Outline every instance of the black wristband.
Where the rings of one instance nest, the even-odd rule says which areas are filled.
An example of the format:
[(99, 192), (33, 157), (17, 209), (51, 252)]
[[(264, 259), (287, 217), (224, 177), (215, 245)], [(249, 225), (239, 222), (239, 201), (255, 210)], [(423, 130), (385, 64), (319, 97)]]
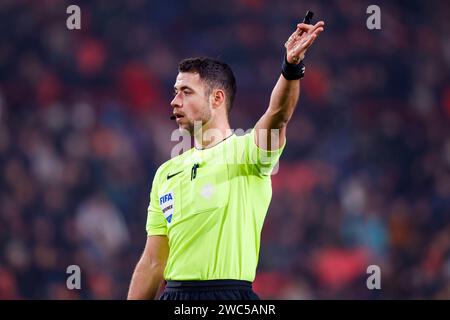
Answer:
[(305, 73), (305, 66), (302, 59), (298, 64), (292, 64), (287, 61), (287, 58), (285, 54), (282, 65), (282, 74), (286, 80), (297, 80), (303, 78)]

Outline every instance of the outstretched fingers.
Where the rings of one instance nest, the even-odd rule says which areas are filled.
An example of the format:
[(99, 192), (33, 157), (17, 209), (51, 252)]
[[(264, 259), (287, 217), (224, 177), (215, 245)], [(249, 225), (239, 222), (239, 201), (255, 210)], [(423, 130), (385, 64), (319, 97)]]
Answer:
[(323, 31), (324, 23), (324, 21), (320, 21), (315, 24), (316, 25), (311, 25), (303, 23), (299, 23), (297, 26), (297, 32), (298, 30), (301, 34), (305, 32), (308, 33), (312, 33), (316, 31), (317, 29), (322, 28), (322, 32)]
[(324, 30), (324, 21), (320, 21), (313, 25), (301, 23), (297, 25), (297, 28), (293, 34), (289, 38), (285, 45), (288, 54), (294, 62), (304, 58), (305, 53), (308, 48), (312, 45), (315, 40)]

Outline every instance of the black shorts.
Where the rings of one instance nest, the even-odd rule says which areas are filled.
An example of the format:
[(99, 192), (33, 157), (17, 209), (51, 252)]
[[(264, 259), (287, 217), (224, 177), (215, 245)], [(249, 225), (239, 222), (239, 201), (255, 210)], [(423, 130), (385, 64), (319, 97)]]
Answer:
[(209, 280), (205, 281), (167, 281), (167, 283), (164, 291), (159, 300), (259, 300), (259, 298), (252, 289), (252, 283), (247, 281), (235, 280)]

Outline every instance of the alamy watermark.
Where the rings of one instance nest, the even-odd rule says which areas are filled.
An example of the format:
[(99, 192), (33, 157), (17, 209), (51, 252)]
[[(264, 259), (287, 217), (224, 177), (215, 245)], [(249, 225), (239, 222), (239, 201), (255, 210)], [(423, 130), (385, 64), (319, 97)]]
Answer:
[(69, 30), (80, 30), (81, 28), (81, 10), (79, 6), (77, 5), (71, 5), (67, 7), (66, 12), (66, 13), (71, 15), (66, 19), (66, 25)]
[(67, 274), (71, 274), (69, 275), (66, 281), (66, 285), (69, 290), (71, 290), (75, 289), (80, 290), (81, 288), (81, 270), (79, 266), (77, 265), (71, 265), (67, 267), (66, 272)]
[[(232, 129), (226, 130), (225, 134), (218, 129), (214, 128), (208, 129), (203, 131), (201, 121), (194, 121), (194, 128), (195, 136), (207, 142), (212, 141), (216, 141), (216, 146), (212, 147), (210, 151), (214, 156), (210, 157), (214, 160), (214, 165), (221, 165), (225, 164), (230, 165), (251, 164), (266, 165), (271, 164), (276, 153), (272, 150), (277, 150), (281, 147), (280, 142), (280, 129)], [(184, 129), (173, 129), (170, 140), (173, 142), (179, 142), (172, 148), (170, 157), (174, 158), (183, 153), (193, 148), (202, 149), (202, 145), (195, 139), (192, 139), (191, 133)], [(249, 139), (252, 141), (246, 141), (242, 140), (242, 143), (236, 143), (226, 144), (221, 147), (218, 144), (234, 135), (239, 136), (246, 136), (241, 139)], [(279, 164), (277, 163), (271, 172), (272, 175), (277, 173)], [(270, 140), (270, 149), (267, 145)], [(258, 141), (258, 146), (256, 143), (256, 137)], [(189, 162), (189, 158), (184, 159)], [(244, 149), (249, 146), (248, 150)]]
[(375, 289), (380, 290), (381, 288), (381, 270), (379, 266), (377, 265), (370, 265), (369, 267), (368, 265), (366, 272), (370, 275), (367, 279), (366, 281), (366, 285), (369, 290), (373, 290)]
[(377, 5), (369, 5), (367, 8), (366, 13), (371, 15), (367, 18), (366, 23), (366, 25), (369, 30), (373, 30), (375, 29), (380, 30), (381, 28), (381, 10), (379, 6)]
[[(381, 8), (377, 5), (369, 5), (366, 10), (366, 14), (370, 15), (366, 21), (366, 25), (369, 30), (381, 30)], [(66, 19), (66, 25), (69, 30), (81, 30), (81, 8), (77, 5), (71, 5), (66, 8), (66, 13), (71, 15)]]

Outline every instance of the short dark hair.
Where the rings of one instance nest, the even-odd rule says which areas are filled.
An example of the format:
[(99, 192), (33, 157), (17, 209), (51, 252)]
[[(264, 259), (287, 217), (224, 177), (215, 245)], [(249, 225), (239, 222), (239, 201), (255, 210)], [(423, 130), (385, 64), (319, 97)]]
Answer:
[(228, 97), (226, 103), (228, 115), (233, 105), (236, 92), (236, 81), (231, 68), (226, 63), (204, 57), (196, 57), (192, 58), (188, 58), (183, 60), (179, 63), (178, 72), (185, 72), (198, 73), (201, 79), (205, 81), (208, 87), (207, 94), (209, 95), (213, 89), (218, 88), (223, 89)]

